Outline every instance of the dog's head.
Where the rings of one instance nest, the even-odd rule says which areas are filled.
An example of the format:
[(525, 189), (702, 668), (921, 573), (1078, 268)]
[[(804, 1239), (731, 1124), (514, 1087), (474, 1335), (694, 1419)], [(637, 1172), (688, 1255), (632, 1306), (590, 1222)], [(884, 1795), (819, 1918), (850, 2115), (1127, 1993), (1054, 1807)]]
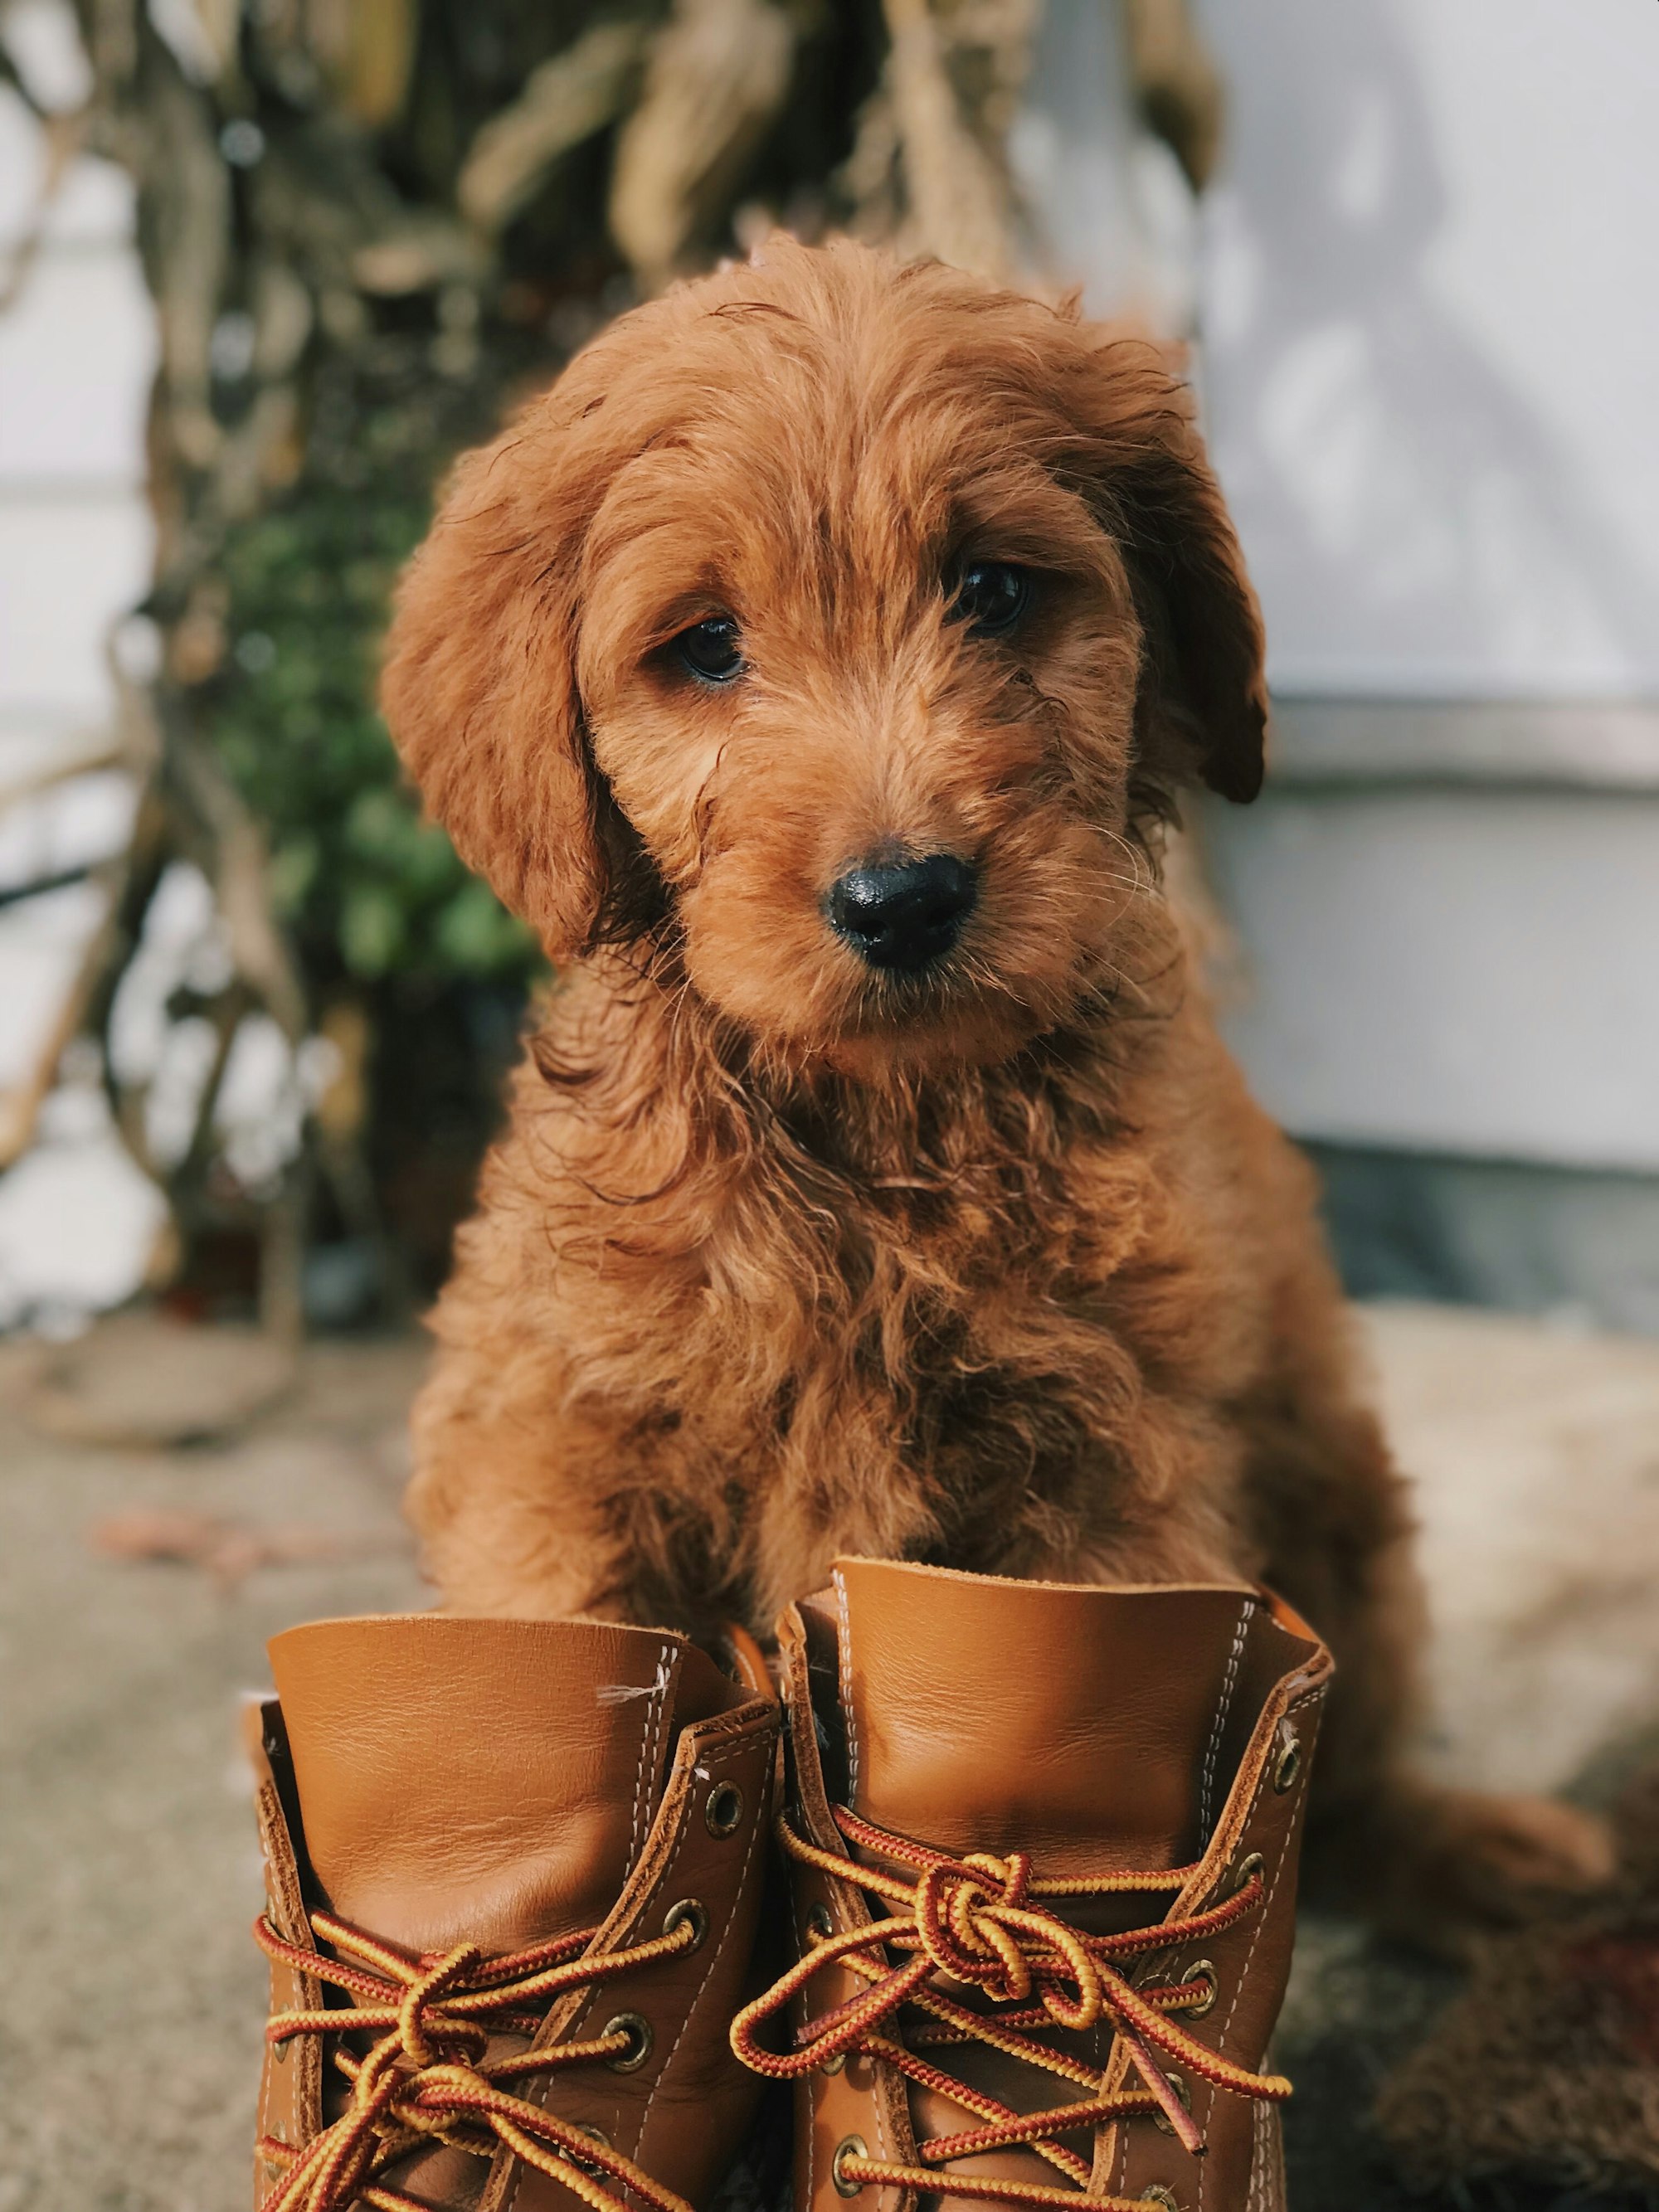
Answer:
[(672, 948), (676, 975), (766, 1048), (860, 1071), (995, 1058), (1055, 1025), (1109, 982), (1138, 906), (1154, 895), (1142, 834), (1188, 781), (1245, 801), (1261, 783), (1265, 708), (1258, 614), (1185, 392), (1158, 351), (937, 266), (908, 266), (850, 245), (813, 252), (779, 239), (753, 264), (684, 288), (614, 324), (494, 447), (468, 457), (403, 586), (385, 676), (385, 705), (400, 750), (459, 849), (562, 960), (620, 937)]

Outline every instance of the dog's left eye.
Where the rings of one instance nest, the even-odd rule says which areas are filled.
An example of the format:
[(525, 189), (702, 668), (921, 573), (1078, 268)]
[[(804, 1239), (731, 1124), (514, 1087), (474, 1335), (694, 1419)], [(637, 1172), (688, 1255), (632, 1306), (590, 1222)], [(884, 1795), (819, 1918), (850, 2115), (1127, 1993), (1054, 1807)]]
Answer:
[(947, 618), (965, 623), (973, 634), (988, 636), (1002, 635), (1012, 629), (1026, 610), (1030, 596), (1030, 579), (1022, 569), (1003, 562), (982, 562), (971, 564), (963, 572)]
[(703, 682), (716, 684), (728, 683), (743, 671), (745, 665), (742, 658), (739, 633), (737, 623), (729, 615), (708, 618), (681, 633), (673, 641), (676, 653), (691, 673)]

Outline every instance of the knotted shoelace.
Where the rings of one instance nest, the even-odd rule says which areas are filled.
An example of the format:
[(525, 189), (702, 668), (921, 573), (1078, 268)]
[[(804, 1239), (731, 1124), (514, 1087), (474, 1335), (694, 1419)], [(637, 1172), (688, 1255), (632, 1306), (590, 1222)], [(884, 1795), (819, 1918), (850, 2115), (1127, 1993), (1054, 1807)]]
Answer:
[[(786, 1855), (883, 1899), (888, 1915), (824, 1937), (732, 2023), (733, 2051), (757, 2074), (791, 2080), (850, 2055), (878, 2061), (961, 2107), (976, 2124), (919, 2145), (920, 2165), (900, 2164), (842, 2147), (836, 2163), (838, 2181), (1073, 2212), (1091, 2179), (1091, 2164), (1060, 2140), (1072, 2131), (1139, 2117), (1160, 2117), (1189, 2152), (1201, 2152), (1203, 2141), (1165, 2067), (1168, 2061), (1240, 2096), (1279, 2102), (1291, 2093), (1287, 2079), (1242, 2068), (1197, 2040), (1176, 2016), (1211, 1996), (1201, 1981), (1133, 1988), (1118, 1962), (1215, 1935), (1261, 1908), (1265, 1893), (1259, 1869), (1225, 1901), (1183, 1917), (1111, 1935), (1082, 1933), (1043, 1901), (1180, 1891), (1196, 1869), (1119, 1873), (1073, 1881), (1034, 1880), (1029, 1854), (969, 1854), (959, 1859), (874, 1827), (839, 1806), (833, 1815), (845, 1842), (915, 1872), (912, 1879), (814, 1845), (781, 1817), (776, 1832)], [(1025, 2114), (947, 2073), (922, 2055), (930, 2047), (972, 2043), (986, 2045), (1084, 2091), (1081, 2100)], [(757, 2033), (827, 1966), (845, 1967), (866, 1985), (861, 1992), (802, 2025), (786, 2054), (763, 2046)], [(1108, 2075), (1036, 2039), (1047, 2029), (1085, 2033), (1103, 2020), (1127, 2047), (1143, 2087), (1107, 2091)], [(940, 2173), (945, 2162), (1018, 2145), (1036, 2153), (1073, 2186)], [(1089, 2197), (1090, 2212), (1145, 2212), (1125, 2199)], [(959, 2000), (945, 1984), (979, 1995), (980, 2007)], [(900, 2026), (903, 2008), (924, 2018)]]
[(361, 2057), (337, 2042), (332, 2057), (353, 2085), (347, 2108), (301, 2149), (262, 2136), (259, 2154), (287, 2169), (261, 2212), (340, 2212), (358, 2203), (384, 2212), (429, 2212), (429, 2206), (380, 2179), (396, 2160), (435, 2142), (485, 2158), (503, 2146), (569, 2190), (596, 2212), (691, 2212), (684, 2201), (600, 2140), (503, 2085), (624, 2056), (633, 2045), (629, 2028), (490, 2058), (485, 2054), (491, 2034), (535, 2034), (552, 2003), (575, 1989), (590, 1989), (694, 1947), (701, 1936), (689, 1919), (669, 1934), (607, 1952), (588, 1953), (597, 1930), (582, 1930), (509, 1954), (487, 1958), (477, 1945), (461, 1945), (444, 1954), (413, 1958), (320, 1911), (309, 1916), (313, 1933), (338, 1955), (331, 1957), (289, 1943), (262, 1914), (254, 1924), (254, 1938), (270, 1957), (347, 1993), (349, 2007), (275, 2013), (266, 2027), (269, 2043), (363, 2031), (377, 2038)]

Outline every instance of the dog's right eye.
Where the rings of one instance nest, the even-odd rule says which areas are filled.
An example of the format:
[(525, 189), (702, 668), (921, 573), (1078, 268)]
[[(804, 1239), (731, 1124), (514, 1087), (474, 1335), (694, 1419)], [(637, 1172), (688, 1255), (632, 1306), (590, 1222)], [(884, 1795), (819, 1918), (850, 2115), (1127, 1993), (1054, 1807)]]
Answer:
[(982, 561), (969, 565), (963, 574), (946, 619), (964, 623), (972, 634), (988, 637), (1001, 637), (1014, 629), (1027, 609), (1031, 596), (1030, 579), (1024, 569), (1002, 562)]
[(742, 658), (739, 634), (736, 622), (728, 616), (720, 616), (702, 621), (679, 635), (673, 641), (673, 649), (687, 669), (702, 682), (714, 684), (726, 684), (741, 673), (745, 665)]

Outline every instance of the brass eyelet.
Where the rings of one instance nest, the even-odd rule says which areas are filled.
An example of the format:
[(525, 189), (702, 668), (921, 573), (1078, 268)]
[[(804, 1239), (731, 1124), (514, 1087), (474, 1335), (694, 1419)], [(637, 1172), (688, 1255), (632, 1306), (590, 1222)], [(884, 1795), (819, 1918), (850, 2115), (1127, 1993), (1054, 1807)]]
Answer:
[(809, 1943), (817, 1943), (827, 1940), (833, 1932), (832, 1917), (827, 1905), (821, 1903), (811, 1905), (805, 1915), (805, 1924), (806, 1937)]
[(1299, 1773), (1302, 1762), (1302, 1750), (1300, 1741), (1295, 1731), (1287, 1728), (1273, 1771), (1273, 1788), (1277, 1794), (1285, 1794), (1294, 1784)]
[[(1189, 2113), (1191, 2109), (1190, 2090), (1183, 2075), (1176, 2070), (1167, 2070), (1164, 2077), (1182, 2106)], [(1174, 2124), (1161, 2110), (1152, 2115), (1155, 2125), (1164, 2133), (1173, 2136), (1175, 2132)]]
[(1237, 1894), (1249, 1886), (1249, 1882), (1262, 1872), (1265, 1863), (1263, 1856), (1260, 1852), (1252, 1852), (1242, 1861), (1235, 1871), (1231, 1884), (1231, 1893)]
[(742, 1819), (744, 1806), (743, 1792), (733, 1782), (726, 1781), (717, 1784), (709, 1792), (704, 1804), (704, 1819), (709, 1832), (716, 1838), (725, 1838), (734, 1832)]
[(708, 1935), (709, 1919), (707, 1909), (698, 1899), (688, 1898), (679, 1900), (671, 1906), (664, 1919), (662, 1931), (665, 1936), (672, 1936), (681, 1925), (689, 1923), (694, 1930), (693, 1939), (683, 1954), (688, 1956), (700, 1948)]
[(860, 2193), (866, 2185), (864, 2182), (849, 2178), (845, 2172), (845, 2160), (854, 2156), (864, 2158), (868, 2156), (866, 2143), (861, 2136), (853, 2133), (842, 2139), (832, 2155), (830, 2168), (832, 2181), (838, 2194), (843, 2197), (850, 2197)]
[(290, 2039), (284, 2038), (272, 2042), (270, 2046), (274, 2064), (285, 2066), (289, 2057)]
[(1182, 1978), (1182, 1987), (1190, 1987), (1195, 1984), (1202, 1985), (1205, 1993), (1198, 2002), (1182, 2007), (1182, 2017), (1191, 2020), (1206, 2017), (1214, 2008), (1218, 1996), (1218, 1978), (1212, 1963), (1206, 1960), (1199, 1960), (1188, 1967)]
[[(591, 2124), (573, 2121), (572, 2125), (576, 2132), (600, 2149), (610, 2150), (615, 2148), (611, 2140), (602, 2129)], [(607, 2179), (607, 2170), (596, 2161), (591, 2162), (573, 2154), (570, 2160), (579, 2170), (597, 2179)]]
[(601, 2033), (605, 2036), (625, 2032), (629, 2038), (629, 2046), (604, 2063), (612, 2070), (627, 2073), (637, 2070), (650, 2057), (654, 2040), (653, 2032), (648, 2021), (637, 2013), (627, 2012), (612, 2016), (604, 2026)]
[(821, 2062), (819, 2070), (826, 2075), (836, 2075), (844, 2069), (847, 2061), (847, 2052), (841, 2051)]
[(1164, 2212), (1182, 2212), (1178, 2201), (1173, 2191), (1162, 2185), (1153, 2185), (1142, 2192), (1140, 2202), (1162, 2207)]

